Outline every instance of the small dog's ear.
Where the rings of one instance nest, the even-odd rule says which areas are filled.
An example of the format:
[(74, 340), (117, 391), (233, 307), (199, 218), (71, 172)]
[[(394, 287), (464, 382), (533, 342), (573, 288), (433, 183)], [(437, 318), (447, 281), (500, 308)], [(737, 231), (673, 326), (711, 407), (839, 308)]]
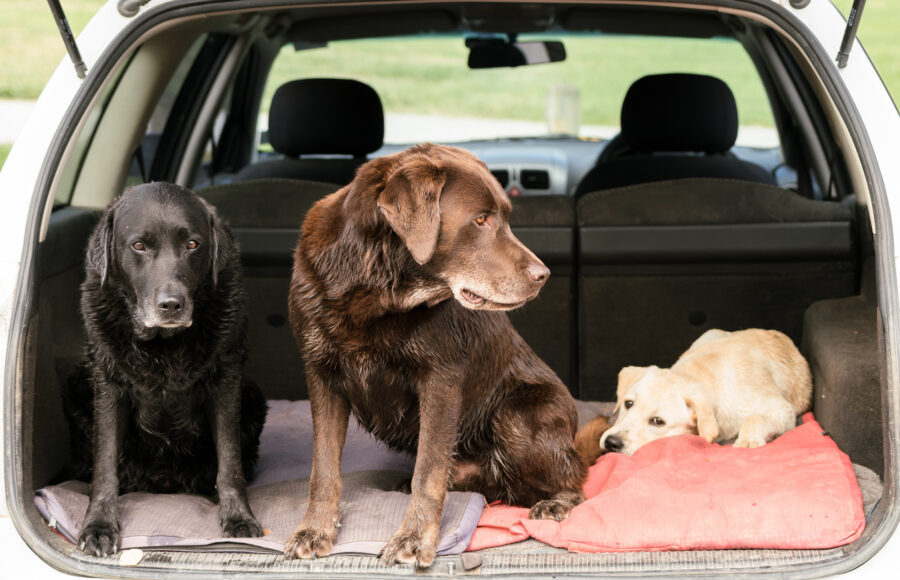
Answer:
[(614, 414), (618, 412), (622, 403), (622, 399), (625, 395), (630, 387), (641, 379), (650, 367), (627, 366), (621, 369), (618, 375), (617, 398)]
[(105, 211), (91, 235), (88, 245), (86, 257), (88, 265), (100, 274), (100, 286), (104, 285), (108, 277), (111, 262), (115, 259), (114, 255), (113, 232), (114, 212), (115, 204), (111, 204)]
[(697, 427), (698, 435), (711, 444), (719, 435), (719, 428), (714, 411), (705, 394), (698, 392), (693, 392), (686, 395), (684, 399), (686, 404), (691, 410)]
[(393, 230), (402, 240), (418, 264), (425, 264), (430, 260), (436, 247), (440, 229), (440, 197), (446, 181), (446, 172), (425, 155), (416, 155), (400, 161), (398, 165), (388, 177), (384, 188), (377, 200), (378, 207)]

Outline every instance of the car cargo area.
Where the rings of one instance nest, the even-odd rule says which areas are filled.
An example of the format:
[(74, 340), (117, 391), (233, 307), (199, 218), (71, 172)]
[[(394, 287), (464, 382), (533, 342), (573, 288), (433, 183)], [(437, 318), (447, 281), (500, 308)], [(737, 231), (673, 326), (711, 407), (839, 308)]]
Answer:
[[(814, 415), (852, 461), (884, 474), (878, 353), (877, 303), (873, 294), (874, 272), (871, 260), (861, 259), (866, 242), (859, 230), (855, 206), (833, 202), (805, 202), (789, 192), (734, 183), (680, 181), (629, 191), (611, 190), (586, 196), (576, 204), (567, 203), (551, 223), (540, 223), (531, 215), (569, 198), (526, 198), (513, 211), (514, 232), (526, 242), (535, 232), (577, 239), (580, 250), (576, 255), (544, 255), (554, 274), (538, 299), (510, 315), (521, 335), (568, 383), (577, 399), (613, 402), (617, 367), (627, 363), (668, 365), (707, 328), (777, 328), (793, 338), (808, 359), (814, 375)], [(40, 308), (30, 353), (34, 370), (24, 424), (29, 427), (31, 447), (25, 459), (31, 479), (23, 489), (37, 489), (56, 478), (67, 460), (66, 431), (59, 400), (60, 385), (80, 357), (82, 329), (78, 315), (78, 289), (82, 276), (81, 253), (66, 248), (82, 247), (97, 214), (72, 209), (55, 213), (45, 245), (58, 250), (41, 253), (45, 275), (39, 288)], [(482, 574), (515, 574), (647, 570), (661, 567), (673, 571), (816, 563), (842, 557), (848, 547), (825, 550), (666, 552), (627, 554), (571, 554), (533, 540), (473, 553), (439, 559), (433, 571), (439, 574), (477, 562)], [(292, 339), (286, 311), (289, 269), (284, 251), (267, 264), (262, 252), (245, 257), (245, 276), (249, 295), (251, 352), (247, 369), (270, 399), (304, 399), (303, 363)], [(628, 194), (628, 201), (639, 205), (642, 193), (653, 198), (701, 196), (705, 195), (754, 196), (785, 212), (792, 200), (799, 206), (791, 217), (779, 215), (767, 222), (736, 225), (725, 231), (698, 223), (683, 227), (660, 216), (650, 224), (630, 225), (611, 211), (590, 215), (600, 203), (614, 206), (617, 195)], [(403, 573), (402, 569), (384, 567), (376, 558), (337, 556), (311, 562), (282, 560), (282, 556), (147, 552), (142, 565), (172, 569), (188, 566), (202, 569), (374, 573)], [(228, 216), (245, 246), (262, 247), (266, 235), (280, 235), (249, 223), (247, 211)], [(201, 191), (225, 213), (229, 206), (218, 198), (248, 188), (275, 194), (278, 184), (256, 182)], [(84, 557), (50, 531), (31, 507), (32, 523), (65, 553)], [(716, 254), (708, 257), (693, 249), (691, 236), (715, 236), (715, 244), (697, 244)], [(623, 254), (639, 238), (639, 257), (626, 259), (605, 249), (618, 246)], [(773, 249), (770, 240), (781, 231), (787, 247)], [(303, 215), (304, 208), (281, 209), (280, 215)], [(530, 244), (541, 255), (539, 235)], [(826, 252), (821, 251), (821, 235), (828, 239)]]
[[(476, 139), (454, 143), (479, 155), (501, 182), (537, 166), (547, 170), (547, 186), (512, 194), (511, 231), (548, 266), (552, 274), (536, 299), (508, 314), (517, 331), (590, 412), (613, 413), (618, 371), (628, 365), (669, 367), (706, 330), (776, 329), (788, 335), (808, 361), (813, 377), (812, 414), (850, 461), (876, 474), (863, 491), (867, 529), (850, 544), (827, 549), (731, 549), (574, 553), (533, 539), (437, 559), (430, 569), (385, 565), (375, 557), (345, 554), (310, 560), (285, 560), (281, 554), (149, 549), (132, 571), (122, 567), (123, 575), (260, 573), (288, 576), (505, 575), (515, 576), (751, 573), (769, 571), (788, 576), (830, 569), (865, 546), (895, 500), (880, 488), (889, 470), (883, 402), (887, 369), (879, 294), (879, 257), (868, 204), (844, 141), (840, 143), (795, 48), (763, 24), (736, 15), (684, 9), (659, 11), (623, 6), (482, 5), (451, 5), (444, 11), (425, 5), (399, 11), (397, 7), (295, 8), (212, 16), (200, 27), (193, 20), (173, 27), (185, 35), (167, 56), (167, 67), (188, 76), (222, 63), (229, 42), (258, 43), (242, 52), (255, 66), (235, 67), (215, 108), (220, 120), (180, 92), (175, 112), (218, 128), (220, 140), (209, 149), (200, 131), (176, 133), (177, 120), (154, 127), (150, 114), (169, 79), (160, 77), (152, 90), (136, 88), (124, 64), (117, 86), (142, 95), (147, 110), (119, 143), (140, 157), (118, 153), (119, 169), (91, 184), (106, 161), (95, 145), (135, 97), (106, 88), (108, 117), (96, 122), (94, 141), (79, 160), (69, 199), (55, 205), (37, 252), (21, 379), (19, 500), (34, 535), (79, 566), (120, 563), (117, 557), (89, 558), (48, 524), (34, 506), (34, 490), (63, 481), (69, 456), (69, 433), (61, 402), (61, 387), (83, 357), (85, 335), (79, 311), (86, 243), (106, 203), (121, 184), (154, 180), (181, 181), (218, 209), (240, 243), (248, 312), (250, 350), (246, 371), (270, 401), (308, 401), (303, 360), (292, 333), (287, 304), (293, 252), (302, 218), (314, 203), (350, 181), (330, 150), (302, 158), (310, 171), (287, 176), (254, 164), (283, 162), (274, 150), (255, 151), (258, 135), (239, 121), (261, 118), (265, 75), (281, 47), (294, 42), (298, 52), (317, 43), (367, 36), (368, 22), (385, 27), (385, 35), (455, 34), (499, 31), (506, 25), (528, 32), (654, 34), (668, 17), (684, 23), (684, 35), (703, 40), (728, 34), (750, 52), (770, 97), (779, 141), (774, 147), (738, 147), (718, 155), (682, 155), (666, 160), (666, 150), (607, 159), (615, 138)], [(759, 163), (760, 180), (732, 170), (690, 174), (691, 160), (700, 158)], [(403, 149), (406, 143), (389, 143), (379, 134), (379, 146), (363, 155), (370, 159)], [(149, 35), (131, 65), (172, 38)], [(791, 107), (805, 106), (816, 129), (803, 133)], [(561, 192), (553, 165), (559, 157), (569, 159)], [(338, 111), (354, 122), (357, 111)], [(652, 180), (634, 177), (658, 171)], [(311, 450), (312, 440), (294, 442)]]

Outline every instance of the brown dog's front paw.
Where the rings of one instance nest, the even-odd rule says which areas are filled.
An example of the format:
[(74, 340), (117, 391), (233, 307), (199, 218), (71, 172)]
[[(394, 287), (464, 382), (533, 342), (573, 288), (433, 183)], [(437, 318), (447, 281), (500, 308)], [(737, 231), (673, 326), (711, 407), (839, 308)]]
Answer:
[(529, 512), (528, 518), (536, 520), (550, 520), (561, 521), (567, 518), (571, 511), (577, 504), (570, 500), (562, 499), (541, 500), (533, 506)]
[(291, 535), (286, 543), (284, 552), (286, 559), (291, 559), (296, 558), (307, 559), (326, 556), (330, 554), (333, 548), (333, 544), (336, 537), (336, 533), (329, 534), (320, 530), (309, 528), (298, 527)]
[(93, 556), (100, 556), (105, 557), (117, 553), (119, 545), (120, 537), (118, 526), (113, 523), (99, 522), (95, 522), (87, 525), (82, 531), (79, 538), (78, 546), (84, 553)]
[[(430, 567), (436, 555), (437, 534), (421, 534), (414, 532), (407, 532), (399, 531), (385, 546), (379, 555), (385, 564), (390, 565), (397, 563), (413, 564), (419, 567)], [(423, 537), (433, 535), (434, 537)]]

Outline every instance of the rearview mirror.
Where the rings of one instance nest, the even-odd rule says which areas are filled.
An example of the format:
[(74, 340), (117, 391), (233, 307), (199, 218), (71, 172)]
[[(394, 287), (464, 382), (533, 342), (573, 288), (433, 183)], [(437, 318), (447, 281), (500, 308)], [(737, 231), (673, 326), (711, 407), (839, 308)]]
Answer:
[(468, 68), (475, 69), (509, 67), (565, 61), (566, 51), (561, 41), (542, 41), (510, 42), (500, 39), (468, 39), (466, 43), (470, 50), (468, 61)]

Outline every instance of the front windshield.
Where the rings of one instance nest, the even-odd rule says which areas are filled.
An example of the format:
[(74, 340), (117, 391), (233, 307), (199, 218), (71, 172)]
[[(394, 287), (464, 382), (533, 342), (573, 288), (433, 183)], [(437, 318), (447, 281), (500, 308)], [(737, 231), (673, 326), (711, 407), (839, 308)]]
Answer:
[(371, 85), (378, 93), (385, 109), (385, 144), (406, 144), (428, 141), (449, 143), (502, 138), (571, 136), (606, 139), (618, 134), (621, 103), (630, 84), (645, 74), (683, 72), (713, 75), (725, 81), (734, 93), (738, 106), (740, 126), (737, 145), (773, 148), (779, 145), (769, 102), (757, 72), (744, 48), (735, 39), (689, 39), (664, 37), (556, 34), (529, 38), (562, 40), (568, 56), (564, 62), (519, 67), (472, 70), (467, 67), (468, 50), (462, 36), (426, 36), (330, 42), (326, 47), (298, 50), (288, 44), (277, 57), (267, 84), (263, 102), (269, 103), (276, 88), (286, 82), (300, 78), (329, 77), (351, 78)]

